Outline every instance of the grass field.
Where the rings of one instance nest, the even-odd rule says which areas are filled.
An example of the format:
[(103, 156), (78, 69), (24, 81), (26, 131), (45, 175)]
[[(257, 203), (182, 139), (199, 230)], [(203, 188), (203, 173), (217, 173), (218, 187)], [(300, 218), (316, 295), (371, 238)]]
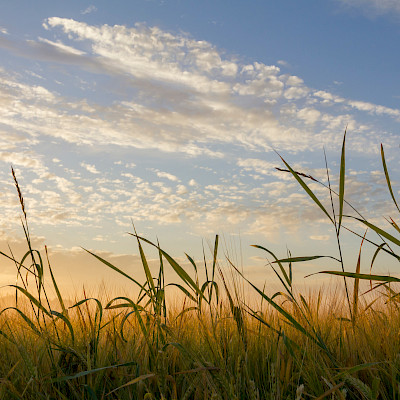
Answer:
[[(336, 233), (338, 249), (338, 270), (321, 272), (343, 278), (343, 290), (338, 290), (336, 297), (321, 290), (305, 296), (296, 290), (292, 278), (292, 264), (318, 259), (322, 256), (301, 256), (278, 259), (270, 249), (258, 246), (281, 281), (282, 290), (272, 295), (253, 285), (229, 259), (230, 273), (220, 268), (217, 235), (210, 262), (199, 265), (187, 255), (192, 268), (187, 271), (157, 244), (134, 233), (146, 278), (146, 282), (139, 282), (102, 258), (92, 253), (98, 260), (137, 286), (140, 294), (134, 298), (123, 296), (107, 300), (85, 297), (68, 306), (59, 289), (47, 253), (32, 248), (23, 196), (13, 170), (13, 174), (23, 214), (22, 221), (28, 250), (20, 261), (11, 254), (1, 254), (15, 262), (17, 284), (9, 286), (15, 291), (14, 305), (3, 308), (0, 314), (0, 399), (7, 399), (228, 399), (400, 399), (400, 301), (396, 286), (400, 279), (391, 276), (362, 274), (359, 261), (351, 273), (344, 265), (341, 248), (341, 233), (346, 227), (341, 223), (346, 219), (356, 220), (379, 238), (378, 243), (360, 234), (361, 246), (366, 242), (375, 248), (371, 266), (382, 252), (400, 261), (396, 249), (400, 242), (395, 235), (369, 222), (345, 201), (345, 135), (343, 140), (338, 191), (334, 192), (328, 180), (326, 188), (331, 199), (331, 209), (327, 210), (305, 182), (310, 181), (323, 184), (310, 176), (293, 170), (284, 159), (282, 173), (290, 173), (330, 221)], [(179, 279), (170, 286), (181, 293), (182, 304), (173, 303), (165, 294), (168, 289), (164, 277), (165, 267), (174, 269)], [(159, 255), (159, 268), (156, 274), (149, 269), (144, 246), (156, 247)], [(390, 196), (399, 211), (392, 188), (382, 146), (381, 151), (382, 163)], [(241, 289), (244, 283), (259, 296), (257, 303), (249, 302)], [(57, 296), (56, 303), (50, 301), (44, 281), (45, 274)], [(362, 282), (370, 282), (368, 296), (362, 296)], [(397, 234), (400, 230), (395, 220), (391, 219), (392, 230)], [(342, 215), (345, 207), (352, 208), (353, 216)]]

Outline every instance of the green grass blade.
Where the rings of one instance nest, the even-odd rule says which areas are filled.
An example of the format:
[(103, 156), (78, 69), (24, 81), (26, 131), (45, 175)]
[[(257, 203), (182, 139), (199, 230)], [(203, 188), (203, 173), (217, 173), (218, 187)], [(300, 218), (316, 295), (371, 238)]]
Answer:
[(137, 285), (150, 297), (151, 297), (149, 292), (146, 288), (133, 278), (118, 268), (101, 257), (84, 248), (82, 249), (84, 250), (93, 256), (107, 266), (125, 277), (133, 282)]
[(138, 364), (134, 361), (133, 361), (125, 363), (109, 366), (83, 371), (71, 376), (67, 376), (56, 378), (51, 381), (53, 383), (63, 382), (64, 381), (76, 379), (91, 374), (101, 371), (123, 367), (125, 367)]
[(346, 369), (338, 374), (333, 378), (335, 381), (344, 377), (347, 375), (350, 375), (355, 373), (361, 371), (368, 369), (377, 365), (382, 364), (382, 362), (371, 362), (369, 363), (365, 363), (357, 365), (348, 369)]
[[(275, 255), (274, 253), (262, 246), (258, 245), (250, 245), (253, 247), (261, 249), (265, 251), (273, 257), (280, 268), (281, 271), (288, 285), (291, 286), (291, 281), (280, 261)], [(278, 277), (280, 276), (277, 273)], [(286, 285), (285, 286), (286, 288)]]
[(176, 321), (185, 314), (191, 311), (199, 311), (199, 308), (196, 306), (192, 306), (194, 307), (190, 307), (186, 308), (177, 314), (175, 318), (174, 316), (174, 320)]
[(54, 315), (62, 320), (67, 326), (70, 332), (72, 341), (73, 343), (75, 342), (75, 338), (74, 331), (73, 327), (70, 321), (65, 314), (57, 312), (58, 311), (51, 311), (51, 314)]
[(382, 143), (381, 145), (381, 153), (382, 163), (386, 180), (389, 191), (391, 195), (393, 201), (398, 211), (400, 212), (400, 210), (395, 198), (392, 190), (391, 183), (385, 159), (384, 151)]
[[(355, 323), (357, 317), (358, 311), (358, 303), (359, 287), (359, 283), (360, 279), (359, 278), (355, 278), (354, 282), (353, 299), (353, 315), (352, 313), (353, 320)], [(361, 264), (361, 256), (362, 248), (364, 241), (364, 239), (367, 233), (367, 229), (364, 235), (364, 237), (361, 243), (356, 267), (356, 275), (360, 274)]]
[(9, 285), (7, 286), (12, 287), (23, 293), (33, 304), (45, 314), (48, 316), (51, 316), (50, 312), (43, 306), (39, 300), (38, 300), (25, 289), (19, 286), (15, 285)]
[(103, 312), (103, 308), (100, 301), (98, 299), (94, 298), (86, 298), (84, 299), (79, 301), (75, 304), (73, 306), (69, 307), (71, 309), (77, 307), (78, 307), (83, 304), (89, 302), (87, 301), (93, 300), (95, 301), (98, 309), (101, 314)]
[(40, 337), (42, 334), (42, 332), (41, 332), (27, 315), (17, 308), (15, 307), (8, 307), (2, 310), (1, 309), (0, 315), (4, 313), (5, 311), (10, 310), (15, 310), (29, 326), (35, 334), (39, 335)]
[(287, 292), (288, 292), (291, 297), (291, 300), (294, 300), (293, 295), (291, 289), (290, 282), (287, 284), (282, 278), (276, 270), (272, 265), (270, 265), (272, 269), (284, 287)]
[(156, 293), (156, 289), (154, 283), (153, 278), (148, 265), (146, 257), (143, 250), (142, 246), (138, 237), (136, 236), (138, 244), (140, 256), (145, 273), (147, 282), (150, 289), (151, 297), (151, 298), (154, 302), (154, 297)]
[[(213, 256), (212, 275), (211, 281), (214, 282), (215, 275), (215, 271), (217, 260), (218, 245), (219, 239), (219, 237), (220, 236), (216, 235), (215, 240)], [(211, 285), (209, 295), (209, 302), (211, 303), (213, 291), (213, 285)]]
[(256, 292), (274, 308), (283, 316), (300, 332), (319, 345), (317, 341), (299, 322), (289, 313), (280, 306), (248, 280), (237, 268), (236, 270), (242, 277), (245, 281), (249, 283), (251, 287), (256, 290)]
[[(105, 309), (109, 309), (122, 308), (130, 307), (133, 308), (133, 304), (135, 304), (130, 298), (122, 296), (117, 296), (119, 297), (114, 298), (107, 303), (105, 307)], [(116, 300), (123, 300), (127, 302), (122, 304), (112, 305)], [(143, 309), (140, 305), (136, 304), (137, 307), (141, 310), (143, 310)]]
[(398, 246), (400, 246), (400, 240), (396, 238), (390, 234), (380, 228), (369, 222), (365, 220), (354, 217), (353, 218), (361, 222), (374, 231), (383, 237), (387, 239)]
[(186, 256), (193, 267), (195, 271), (196, 275), (198, 271), (197, 269), (197, 265), (196, 265), (194, 260), (186, 253), (185, 254)]
[[(279, 335), (283, 334), (282, 333), (281, 331), (276, 329), (256, 312), (247, 306), (248, 310), (245, 310), (248, 314), (273, 331)], [(292, 348), (294, 347), (298, 349), (299, 347), (299, 345), (288, 337), (285, 338), (287, 338), (287, 342), (289, 342)]]
[(340, 262), (341, 261), (332, 256), (301, 256), (299, 257), (293, 257), (282, 259), (278, 259), (280, 260), (273, 261), (273, 263), (286, 263), (301, 262), (313, 260), (321, 258), (330, 258), (335, 260), (336, 261)]
[(120, 328), (120, 333), (122, 340), (126, 343), (128, 343), (128, 341), (124, 336), (124, 331), (123, 329), (126, 321), (128, 320), (129, 316), (135, 313), (136, 312), (132, 311), (126, 314), (125, 314), (120, 323), (119, 330)]
[(386, 243), (382, 243), (382, 244), (378, 246), (374, 253), (373, 258), (372, 256), (371, 262), (370, 271), (372, 271), (373, 265), (376, 259), (376, 258), (381, 250), (383, 249), (383, 246), (387, 245)]
[(306, 192), (309, 196), (318, 206), (326, 215), (334, 225), (334, 221), (325, 208), (316, 196), (306, 184), (300, 177), (297, 172), (293, 170), (285, 160), (278, 154), (281, 159), (288, 169), (292, 174), (301, 186)]
[(398, 232), (400, 233), (400, 228), (396, 222), (390, 217), (389, 216), (390, 220), (391, 221), (388, 221), (397, 231)]
[(31, 250), (30, 250), (26, 252), (19, 263), (18, 263), (22, 268), (23, 266), (25, 270), (35, 276), (35, 278), (37, 278), (39, 277), (38, 274), (33, 271), (32, 270), (32, 269), (25, 267), (23, 264), (27, 258), (31, 255)]
[(149, 240), (131, 233), (132, 236), (136, 236), (143, 241), (153, 246), (159, 250), (171, 266), (181, 279), (196, 291), (200, 296), (204, 297), (200, 289), (193, 280), (183, 268), (167, 253), (158, 246)]
[(339, 234), (343, 216), (344, 195), (345, 181), (345, 149), (346, 131), (345, 131), (343, 139), (340, 168), (339, 190), (339, 217), (337, 231), (338, 236)]
[[(383, 275), (360, 274), (358, 274), (349, 272), (337, 271), (320, 271), (322, 272), (318, 272), (318, 274), (327, 274), (341, 276), (349, 277), (351, 278), (363, 280), (368, 280), (384, 282), (400, 282), (400, 279), (391, 276)], [(310, 276), (315, 274), (310, 274), (312, 275), (307, 275)]]
[[(165, 286), (176, 286), (178, 288), (191, 300), (197, 303), (197, 299), (185, 288), (182, 285), (174, 283), (170, 283)], [(207, 302), (207, 299), (206, 300)]]
[(307, 302), (303, 296), (301, 295), (300, 294), (301, 303), (302, 301), (303, 305), (307, 312), (310, 317), (312, 315), (311, 310)]
[(64, 314), (67, 315), (68, 312), (66, 308), (62, 297), (55, 279), (49, 260), (47, 249), (47, 246), (45, 246), (45, 250), (48, 264), (48, 266), (52, 281), (54, 289), (55, 289), (58, 300)]

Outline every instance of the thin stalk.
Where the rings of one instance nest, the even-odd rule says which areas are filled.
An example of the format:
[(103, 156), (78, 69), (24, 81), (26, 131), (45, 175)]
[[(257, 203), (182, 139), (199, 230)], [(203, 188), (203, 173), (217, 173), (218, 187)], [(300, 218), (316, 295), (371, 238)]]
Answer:
[[(340, 240), (339, 233), (338, 225), (336, 219), (336, 214), (334, 205), (333, 201), (332, 192), (328, 167), (327, 159), (325, 149), (324, 147), (324, 154), (326, 169), (328, 183), (328, 187), (329, 191), (331, 204), (333, 215), (333, 222), (335, 229), (337, 243), (339, 254), (339, 258), (341, 266), (342, 271), (345, 272), (343, 259)], [(349, 293), (346, 278), (347, 277), (343, 277), (348, 304), (351, 320), (352, 318), (352, 312)]]
[[(309, 179), (321, 185), (325, 188), (331, 191), (331, 192), (337, 196), (339, 196), (339, 194), (334, 190), (333, 189), (328, 187), (327, 185), (311, 176), (297, 171), (295, 171), (298, 175)], [(364, 220), (366, 221), (366, 218), (350, 203), (348, 201), (344, 199), (344, 203), (347, 205), (357, 214)], [(276, 167), (275, 168), (275, 169), (281, 172), (286, 172), (291, 173), (291, 171), (287, 169)], [(382, 237), (378, 232), (377, 234), (383, 242), (384, 240)], [(389, 244), (387, 243), (388, 246), (390, 250), (394, 253)], [(400, 258), (398, 258), (399, 263), (400, 262)]]

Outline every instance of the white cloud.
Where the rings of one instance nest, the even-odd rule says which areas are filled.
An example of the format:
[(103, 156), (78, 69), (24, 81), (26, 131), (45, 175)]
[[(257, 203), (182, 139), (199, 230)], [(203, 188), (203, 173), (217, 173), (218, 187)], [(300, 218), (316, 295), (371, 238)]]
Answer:
[[(0, 123), (10, 131), (21, 132), (32, 137), (49, 137), (80, 145), (134, 147), (140, 149), (157, 149), (164, 152), (179, 152), (195, 157), (202, 155), (222, 159), (225, 154), (214, 145), (238, 145), (247, 149), (268, 151), (272, 148), (283, 148), (293, 152), (318, 148), (322, 145), (338, 145), (337, 130), (342, 131), (347, 124), (360, 132), (363, 127), (347, 114), (352, 109), (398, 118), (398, 110), (377, 106), (372, 107), (360, 102), (351, 102), (324, 91), (311, 91), (298, 76), (281, 75), (279, 67), (260, 63), (244, 64), (236, 59), (225, 56), (209, 42), (194, 40), (183, 35), (176, 35), (140, 24), (132, 28), (121, 26), (94, 26), (73, 20), (53, 17), (48, 19), (46, 24), (50, 32), (60, 29), (73, 45), (67, 46), (59, 40), (40, 39), (35, 43), (29, 43), (30, 49), (20, 49), (18, 55), (24, 50), (31, 59), (35, 55), (42, 60), (76, 65), (86, 71), (105, 74), (118, 81), (116, 88), (123, 86), (130, 100), (107, 87), (111, 104), (98, 104), (94, 101), (69, 99), (44, 87), (25, 84), (4, 72), (0, 76), (0, 85), (3, 95), (0, 99)], [(317, 120), (321, 136), (309, 130)], [(11, 46), (9, 51), (17, 51), (18, 46)], [(100, 93), (103, 88), (99, 86), (94, 92)], [(81, 82), (75, 84), (82, 90)], [(85, 51), (80, 48), (83, 43)]]
[(300, 110), (297, 112), (298, 117), (303, 120), (306, 124), (311, 125), (315, 124), (320, 118), (321, 114), (321, 112), (315, 109), (309, 108), (305, 108)]
[(277, 64), (282, 66), (285, 67), (290, 67), (290, 65), (287, 61), (283, 60), (279, 60), (278, 59)]
[(0, 152), (0, 161), (8, 163), (11, 165), (15, 165), (38, 170), (44, 170), (44, 166), (38, 156), (32, 152), (27, 153), (19, 152)]
[(168, 180), (176, 182), (179, 181), (179, 178), (172, 174), (166, 172), (158, 171), (156, 173), (158, 177), (168, 179)]
[(97, 11), (97, 7), (93, 5), (89, 5), (85, 10), (81, 11), (82, 16), (83, 15), (92, 13)]
[(309, 89), (303, 86), (292, 86), (288, 88), (284, 93), (285, 98), (289, 100), (299, 99), (306, 96), (308, 94), (309, 90)]
[(70, 46), (66, 45), (59, 41), (55, 42), (49, 40), (44, 38), (39, 37), (38, 39), (39, 41), (50, 45), (53, 46), (59, 50), (63, 51), (61, 52), (69, 53), (75, 55), (82, 55), (86, 53)]
[(238, 166), (242, 167), (247, 171), (254, 171), (261, 174), (266, 175), (272, 175), (276, 171), (275, 168), (277, 165), (276, 163), (272, 163), (264, 160), (258, 159), (250, 158), (248, 159), (240, 159), (237, 163)]
[(183, 185), (178, 185), (177, 188), (177, 193), (178, 195), (182, 195), (188, 193), (188, 192), (187, 188)]
[(304, 82), (301, 78), (300, 78), (296, 76), (289, 76), (287, 80), (286, 81), (286, 85), (291, 86), (299, 86), (305, 83)]
[(396, 119), (400, 119), (400, 109), (396, 109), (384, 106), (362, 101), (356, 100), (345, 99), (341, 97), (325, 91), (316, 91), (312, 94), (316, 97), (322, 99), (322, 104), (332, 104), (334, 103), (347, 105), (356, 110), (366, 112), (370, 114), (383, 115), (389, 116)]
[(311, 240), (322, 241), (327, 241), (331, 239), (332, 238), (328, 235), (311, 235), (310, 238)]
[(365, 111), (374, 114), (383, 115), (387, 115), (393, 117), (394, 117), (400, 120), (400, 110), (387, 107), (367, 102), (359, 101), (348, 101), (347, 104), (356, 109), (361, 111)]
[(89, 172), (93, 174), (100, 174), (100, 173), (96, 168), (94, 165), (89, 164), (82, 162), (79, 164)]

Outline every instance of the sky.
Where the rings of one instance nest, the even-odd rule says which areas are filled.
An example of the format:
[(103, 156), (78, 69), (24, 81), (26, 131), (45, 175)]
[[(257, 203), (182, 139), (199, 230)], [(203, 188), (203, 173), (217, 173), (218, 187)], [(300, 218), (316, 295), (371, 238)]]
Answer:
[[(338, 255), (333, 227), (289, 174), (275, 170), (284, 167), (279, 155), (296, 169), (326, 183), (325, 148), (332, 185), (337, 188), (342, 139), (346, 128), (346, 198), (373, 222), (388, 227), (383, 217), (397, 217), (385, 185), (379, 150), (383, 142), (395, 195), (399, 195), (399, 170), (396, 157), (400, 146), (400, 2), (396, 0), (336, 0), (300, 2), (296, 0), (204, 1), (185, 0), (43, 1), (3, 1), (0, 22), (0, 250), (22, 256), (25, 250), (18, 198), (10, 170), (13, 165), (24, 198), (33, 244), (41, 251), (46, 243), (53, 267), (62, 287), (73, 290), (105, 283), (116, 288), (126, 283), (83, 250), (90, 249), (134, 276), (141, 277), (137, 246), (131, 234), (134, 224), (138, 233), (156, 242), (189, 269), (185, 251), (201, 263), (203, 246), (208, 258), (216, 233), (221, 237), (220, 257), (223, 265), (226, 254), (253, 281), (260, 285), (273, 279), (264, 252), (249, 245), (260, 244), (283, 258), (289, 249), (293, 255)], [(354, 271), (361, 239), (343, 233), (343, 247), (347, 270)], [(335, 263), (321, 261), (296, 265), (296, 279), (303, 285), (305, 275), (326, 268), (339, 269)], [(1, 284), (15, 283), (15, 268), (3, 260)], [(399, 272), (399, 267), (383, 258), (374, 267), (376, 273)], [(330, 195), (321, 185), (308, 183), (328, 207)], [(156, 255), (146, 246), (152, 264), (156, 265)], [(366, 261), (374, 251), (365, 248)], [(346, 221), (362, 234), (363, 228)], [(306, 282), (323, 282), (314, 277)]]

